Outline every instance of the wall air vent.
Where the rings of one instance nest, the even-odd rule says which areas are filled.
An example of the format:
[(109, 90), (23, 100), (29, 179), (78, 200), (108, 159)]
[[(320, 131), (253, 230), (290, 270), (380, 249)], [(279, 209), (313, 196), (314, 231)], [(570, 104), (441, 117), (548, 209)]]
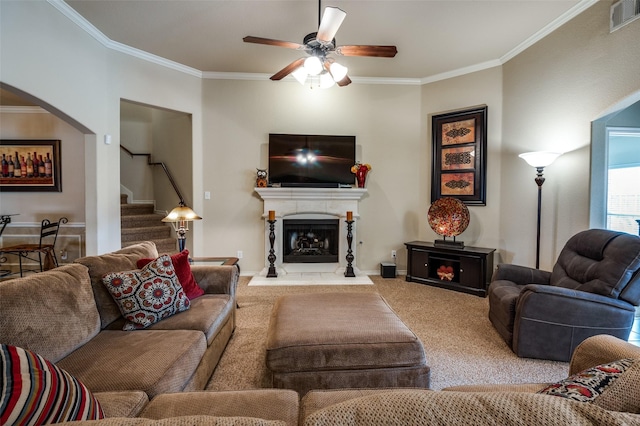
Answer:
[(620, 0), (612, 5), (610, 11), (610, 33), (633, 21), (640, 18), (640, 0)]

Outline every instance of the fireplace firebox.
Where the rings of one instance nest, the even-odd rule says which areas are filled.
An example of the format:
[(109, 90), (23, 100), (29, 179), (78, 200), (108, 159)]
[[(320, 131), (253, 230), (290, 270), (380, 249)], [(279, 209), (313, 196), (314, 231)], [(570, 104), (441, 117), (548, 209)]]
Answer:
[(335, 219), (285, 219), (283, 222), (283, 262), (288, 263), (334, 263), (338, 262), (339, 243), (339, 220)]

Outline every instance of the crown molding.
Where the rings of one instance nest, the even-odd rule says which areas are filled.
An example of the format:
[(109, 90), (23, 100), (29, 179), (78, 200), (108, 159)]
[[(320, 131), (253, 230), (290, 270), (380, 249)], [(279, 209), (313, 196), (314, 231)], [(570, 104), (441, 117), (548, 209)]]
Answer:
[(567, 11), (562, 15), (547, 25), (516, 47), (500, 58), (500, 62), (503, 64), (519, 54), (545, 37), (584, 11), (598, 2), (598, 0), (581, 0), (578, 4)]
[[(262, 81), (269, 80), (271, 74), (257, 73), (245, 73), (223, 72), (202, 72), (202, 78), (207, 79), (230, 80), (243, 80)], [(368, 77), (350, 77), (353, 83), (358, 84), (378, 84), (413, 85), (421, 85), (421, 79), (405, 78)], [(294, 82), (299, 84), (295, 78), (290, 75), (281, 80), (284, 82)]]
[(422, 85), (444, 80), (476, 72), (495, 67), (503, 65), (500, 60), (492, 60), (483, 63), (477, 64), (467, 67), (461, 68), (443, 73), (438, 74), (420, 79), (420, 83)]
[(126, 45), (112, 40), (106, 36), (93, 25), (62, 0), (47, 0), (51, 5), (104, 46), (110, 49), (159, 65), (200, 78), (202, 78), (202, 72), (193, 68)]
[[(202, 71), (196, 69), (111, 40), (72, 8), (63, 0), (46, 0), (56, 9), (107, 48), (162, 66), (200, 78), (205, 79), (236, 80), (244, 80), (263, 81), (269, 78), (269, 74), (257, 73), (216, 72)], [(578, 4), (569, 10), (510, 51), (498, 59), (422, 78), (354, 77), (350, 77), (353, 83), (364, 84), (409, 85), (422, 85), (452, 78), (502, 65), (590, 7), (599, 0), (580, 0)], [(291, 77), (287, 77), (287, 80), (296, 80)]]

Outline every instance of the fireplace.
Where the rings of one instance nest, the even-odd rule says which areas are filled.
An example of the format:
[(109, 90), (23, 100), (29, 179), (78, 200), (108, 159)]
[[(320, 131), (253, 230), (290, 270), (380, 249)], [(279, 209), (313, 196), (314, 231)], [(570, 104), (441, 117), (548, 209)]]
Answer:
[[(267, 187), (254, 189), (264, 201), (263, 211), (264, 225), (264, 247), (265, 269), (260, 273), (266, 275), (269, 265), (268, 255), (271, 249), (270, 242), (271, 227), (273, 225), (274, 241), (273, 250), (276, 258), (274, 263), (279, 276), (291, 273), (335, 272), (342, 273), (346, 267), (347, 243), (347, 235), (346, 214), (351, 210), (354, 222), (352, 228), (353, 242), (357, 241), (357, 224), (359, 217), (359, 201), (368, 193), (366, 188), (289, 188)], [(299, 230), (294, 244), (291, 241), (292, 235), (285, 237), (284, 225), (290, 221), (313, 221), (322, 228), (312, 232), (327, 234), (323, 236), (311, 238), (305, 235), (306, 240), (298, 239), (306, 229)], [(326, 229), (321, 229), (329, 223), (337, 224), (337, 229), (333, 235)], [(290, 252), (293, 245), (306, 249), (294, 256)], [(269, 211), (275, 211), (275, 223), (271, 225), (268, 221)], [(351, 246), (355, 257), (353, 265), (357, 270), (356, 243)], [(292, 259), (302, 254), (308, 256), (304, 261)], [(325, 254), (325, 245), (329, 247), (330, 255)], [(337, 248), (331, 245), (337, 244)]]
[(283, 222), (282, 242), (283, 252), (283, 262), (288, 263), (337, 263), (339, 251), (339, 221), (335, 219), (285, 219)]

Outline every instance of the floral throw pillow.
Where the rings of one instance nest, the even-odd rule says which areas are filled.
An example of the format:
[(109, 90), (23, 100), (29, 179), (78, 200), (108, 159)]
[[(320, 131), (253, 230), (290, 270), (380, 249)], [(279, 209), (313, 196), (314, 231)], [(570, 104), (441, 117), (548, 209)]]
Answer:
[(103, 283), (117, 304), (123, 316), (127, 321), (122, 329), (127, 331), (145, 328), (179, 312), (189, 309), (190, 302), (178, 280), (171, 259), (169, 255), (162, 255), (139, 270), (109, 273), (102, 278)]
[(562, 397), (581, 402), (596, 402), (596, 399), (605, 393), (626, 371), (632, 367), (634, 363), (634, 359), (622, 359), (610, 363), (604, 364), (585, 370), (558, 382), (550, 385), (537, 393)]

